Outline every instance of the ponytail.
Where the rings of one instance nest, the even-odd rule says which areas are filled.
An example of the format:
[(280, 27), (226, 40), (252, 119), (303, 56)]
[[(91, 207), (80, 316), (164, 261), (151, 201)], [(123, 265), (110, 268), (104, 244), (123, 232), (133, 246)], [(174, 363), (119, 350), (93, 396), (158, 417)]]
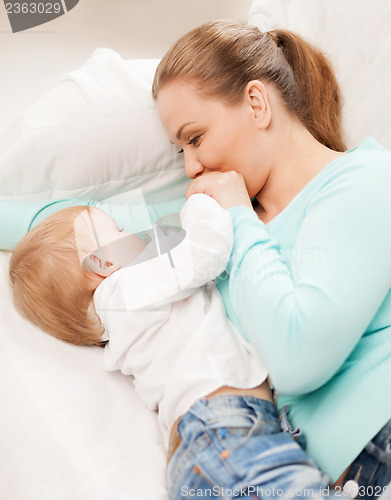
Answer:
[(345, 151), (345, 145), (342, 139), (342, 130), (341, 121), (342, 117), (340, 89), (333, 70), (329, 62), (323, 53), (311, 45), (296, 34), (286, 30), (276, 30), (268, 32), (292, 69), (296, 86), (296, 114), (302, 123), (319, 142), (336, 151)]
[(197, 82), (203, 95), (219, 97), (233, 104), (241, 101), (246, 84), (253, 79), (271, 83), (279, 92), (287, 108), (320, 143), (336, 151), (345, 151), (345, 146), (342, 138), (340, 90), (333, 71), (325, 56), (298, 35), (286, 30), (274, 30), (265, 34), (253, 26), (227, 21), (217, 21), (204, 24), (181, 37), (171, 48), (161, 61), (156, 71), (152, 88), (152, 96), (156, 99), (161, 88), (168, 83), (176, 79), (181, 79)]

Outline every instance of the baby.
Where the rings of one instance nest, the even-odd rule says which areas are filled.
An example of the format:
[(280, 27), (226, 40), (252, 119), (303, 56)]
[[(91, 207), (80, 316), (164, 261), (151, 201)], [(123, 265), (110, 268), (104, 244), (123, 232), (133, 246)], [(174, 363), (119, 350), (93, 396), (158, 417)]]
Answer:
[(331, 497), (327, 477), (319, 471), (289, 433), (280, 431), (278, 415), (267, 382), (267, 369), (252, 348), (228, 321), (219, 292), (211, 281), (225, 270), (231, 253), (233, 237), (231, 217), (216, 201), (204, 194), (195, 194), (188, 199), (180, 214), (181, 229), (155, 226), (143, 234), (131, 235), (121, 232), (115, 221), (100, 209), (82, 206), (64, 209), (50, 216), (25, 235), (13, 253), (10, 263), (10, 274), (15, 305), (20, 313), (59, 339), (76, 344), (104, 346), (104, 365), (106, 370), (119, 370), (134, 377), (135, 389), (148, 407), (157, 410), (161, 424), (171, 431), (168, 454), (167, 483), (169, 498), (176, 499), (193, 496), (193, 491), (205, 498), (214, 498), (217, 487), (220, 498), (299, 497), (321, 498), (325, 487), (327, 497)]

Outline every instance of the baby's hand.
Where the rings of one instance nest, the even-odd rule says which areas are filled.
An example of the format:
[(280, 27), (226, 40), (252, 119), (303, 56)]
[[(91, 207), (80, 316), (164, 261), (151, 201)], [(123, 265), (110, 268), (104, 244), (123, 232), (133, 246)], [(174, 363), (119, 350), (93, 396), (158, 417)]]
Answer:
[(247, 191), (243, 176), (235, 171), (228, 171), (226, 172), (208, 172), (194, 179), (189, 186), (186, 193), (186, 199), (196, 193), (204, 193), (214, 198), (225, 210), (234, 206), (247, 206), (253, 208)]

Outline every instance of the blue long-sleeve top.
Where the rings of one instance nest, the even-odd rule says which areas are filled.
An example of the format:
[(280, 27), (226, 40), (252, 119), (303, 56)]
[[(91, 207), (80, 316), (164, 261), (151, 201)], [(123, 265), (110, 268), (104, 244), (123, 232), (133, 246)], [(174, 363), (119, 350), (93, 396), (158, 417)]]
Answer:
[[(289, 405), (289, 417), (293, 425), (301, 428), (307, 440), (307, 450), (321, 468), (335, 480), (391, 416), (391, 243), (391, 154), (370, 138), (323, 169), (292, 201), (282, 212), (266, 225), (247, 207), (230, 208), (234, 229), (234, 246), (227, 272), (217, 281), (229, 317), (238, 329), (256, 348), (269, 369), (271, 381), (280, 393), (278, 405)], [(82, 200), (0, 201), (0, 248), (12, 249), (27, 230), (54, 211), (69, 205), (87, 204), (103, 208), (128, 232), (137, 232), (137, 218), (128, 205), (93, 202)], [(147, 208), (152, 220), (171, 212), (179, 211), (185, 201), (181, 199)]]
[(311, 180), (283, 211), (266, 225), (247, 207), (229, 208), (234, 224), (234, 246), (226, 276), (220, 278), (218, 286), (225, 302), (228, 315), (235, 325), (257, 350), (269, 369), (271, 381), (280, 393), (278, 406), (289, 405), (289, 417), (292, 424), (301, 428), (307, 440), (307, 451), (335, 481), (391, 416), (391, 153), (380, 147), (374, 139), (370, 139), (330, 164)]
[(116, 221), (119, 227), (124, 228), (125, 232), (134, 233), (145, 230), (147, 226), (147, 219), (152, 222), (164, 216), (179, 212), (185, 203), (185, 198), (181, 197), (170, 201), (144, 205), (125, 201), (126, 197), (121, 196), (122, 202), (109, 200), (105, 201), (90, 200), (74, 198), (60, 199), (25, 199), (21, 200), (13, 199), (0, 200), (0, 250), (12, 251), (26, 233), (44, 219), (53, 213), (62, 209), (73, 206), (90, 206), (102, 209)]

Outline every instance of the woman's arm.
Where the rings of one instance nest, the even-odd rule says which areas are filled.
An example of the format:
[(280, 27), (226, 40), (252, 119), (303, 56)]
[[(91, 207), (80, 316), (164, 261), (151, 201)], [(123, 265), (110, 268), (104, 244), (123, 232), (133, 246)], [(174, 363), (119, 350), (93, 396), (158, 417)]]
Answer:
[(391, 171), (390, 167), (381, 169), (374, 167), (339, 177), (322, 188), (309, 204), (290, 258), (287, 262), (280, 251), (279, 242), (269, 234), (267, 228), (250, 208), (237, 206), (229, 209), (234, 223), (234, 244), (231, 261), (228, 266), (230, 298), (235, 312), (248, 338), (268, 366), (273, 384), (282, 392), (288, 394), (303, 394), (317, 389), (333, 376), (352, 351), (372, 320), (390, 290), (391, 276)]
[[(35, 200), (0, 200), (0, 249), (12, 251), (23, 236), (33, 227), (45, 218), (51, 214), (66, 207), (83, 205), (95, 206), (104, 210), (117, 221), (118, 225), (124, 227), (125, 231), (130, 233), (140, 231), (137, 227), (137, 221), (131, 218), (132, 212), (132, 204), (126, 203), (114, 203), (109, 200), (100, 202), (92, 200), (87, 200), (72, 198), (57, 200), (53, 199)], [(179, 212), (185, 202), (184, 197), (170, 201), (146, 205), (149, 216), (152, 221), (170, 213)]]
[(71, 206), (84, 205), (88, 205), (90, 202), (84, 200), (74, 199), (67, 199), (57, 200), (51, 199), (31, 200), (16, 200), (0, 200), (0, 249), (12, 251), (16, 246), (20, 240), (34, 225), (47, 216), (54, 212)]

